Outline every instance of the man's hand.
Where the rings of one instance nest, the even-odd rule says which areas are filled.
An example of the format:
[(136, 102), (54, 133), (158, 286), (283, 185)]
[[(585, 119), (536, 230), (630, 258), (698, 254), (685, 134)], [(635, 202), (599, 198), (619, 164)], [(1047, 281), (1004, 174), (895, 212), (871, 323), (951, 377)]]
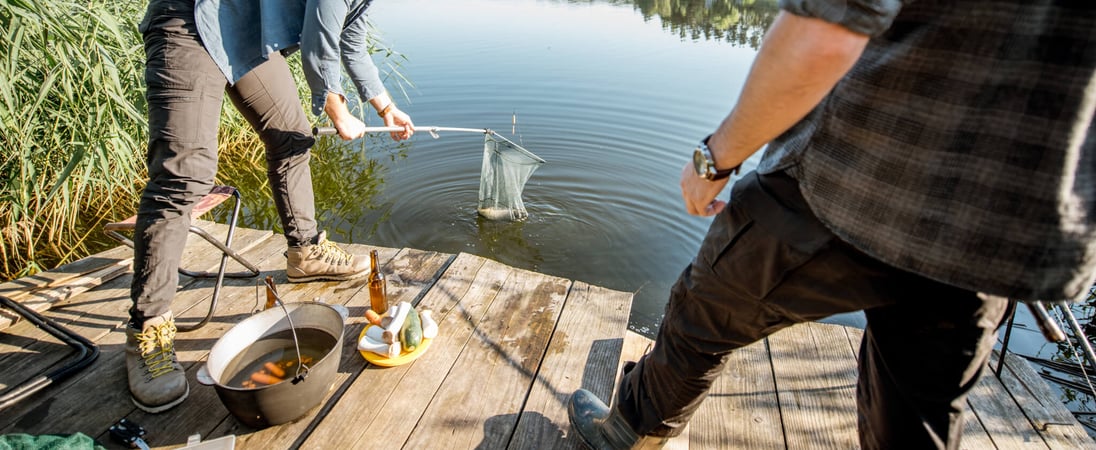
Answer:
[(730, 178), (725, 178), (720, 180), (710, 181), (697, 175), (693, 165), (690, 161), (683, 167), (680, 184), (683, 198), (687, 212), (692, 215), (703, 216), (712, 216), (721, 212), (726, 207), (726, 202), (716, 198), (726, 185)]
[(328, 92), (324, 109), (326, 113), (331, 120), (341, 139), (346, 140), (352, 140), (362, 137), (365, 133), (365, 124), (351, 113), (348, 108), (344, 97), (336, 93)]
[(386, 127), (396, 126), (404, 129), (398, 132), (391, 132), (390, 135), (393, 140), (398, 141), (410, 138), (414, 132), (414, 126), (409, 115), (398, 108), (386, 91), (368, 100), (368, 103), (376, 110), (378, 115), (382, 118)]
[(383, 117), (386, 127), (397, 126), (402, 127), (403, 131), (390, 133), (391, 138), (396, 141), (407, 139), (411, 137), (415, 130), (414, 125), (411, 120), (410, 116), (401, 110), (393, 104), (386, 115)]
[(365, 134), (364, 130), (366, 127), (363, 122), (352, 115), (348, 115), (348, 117), (340, 120), (333, 120), (333, 123), (341, 139), (346, 140), (353, 140), (361, 137)]

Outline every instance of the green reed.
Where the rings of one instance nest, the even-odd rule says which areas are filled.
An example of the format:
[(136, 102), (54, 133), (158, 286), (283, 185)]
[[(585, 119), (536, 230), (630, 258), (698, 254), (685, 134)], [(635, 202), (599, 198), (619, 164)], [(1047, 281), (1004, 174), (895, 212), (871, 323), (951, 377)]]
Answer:
[[(133, 215), (146, 174), (144, 161), (147, 126), (143, 79), (144, 49), (137, 27), (147, 2), (113, 2), (102, 0), (0, 0), (0, 280), (30, 275), (117, 245), (103, 238), (101, 224)], [(262, 146), (248, 124), (227, 104), (221, 127), (221, 171), (217, 183), (248, 184), (250, 178), (265, 184), (265, 164)], [(391, 61), (396, 53), (378, 47)], [(251, 202), (268, 202), (267, 198), (252, 198)], [(299, 64), (291, 64), (299, 73)]]
[(138, 2), (0, 0), (0, 279), (27, 275), (72, 258), (80, 252), (91, 230), (80, 226), (87, 217), (99, 216), (112, 209), (111, 204), (133, 196), (139, 183), (143, 161), (140, 150), (146, 128), (141, 87), (142, 74), (141, 47), (136, 28)]

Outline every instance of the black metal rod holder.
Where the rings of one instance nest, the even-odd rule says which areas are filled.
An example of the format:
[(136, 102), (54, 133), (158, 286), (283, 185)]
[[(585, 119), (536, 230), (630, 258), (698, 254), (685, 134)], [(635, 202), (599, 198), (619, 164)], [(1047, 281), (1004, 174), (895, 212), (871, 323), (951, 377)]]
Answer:
[(0, 411), (9, 407), (52, 384), (60, 381), (74, 374), (90, 365), (99, 355), (99, 349), (94, 343), (80, 335), (71, 331), (52, 320), (4, 296), (0, 296), (0, 304), (12, 310), (36, 326), (57, 338), (74, 349), (75, 355), (67, 364), (48, 373), (40, 375), (12, 388), (0, 395)]

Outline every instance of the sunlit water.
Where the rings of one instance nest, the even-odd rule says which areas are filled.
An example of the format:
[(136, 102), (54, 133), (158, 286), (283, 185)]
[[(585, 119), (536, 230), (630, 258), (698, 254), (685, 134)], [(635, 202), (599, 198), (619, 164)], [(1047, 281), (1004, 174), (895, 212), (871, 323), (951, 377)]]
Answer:
[[(393, 78), (386, 84), (418, 126), (491, 128), (546, 160), (525, 186), (523, 198), (530, 217), (522, 222), (492, 222), (475, 214), (483, 149), (483, 135), (443, 132), (438, 140), (420, 132), (401, 150), (405, 157), (389, 158), (380, 174), (386, 181), (375, 202), (384, 206), (363, 215), (353, 239), (379, 245), (477, 254), (517, 267), (635, 293), (630, 327), (650, 335), (660, 320), (670, 285), (695, 253), (710, 220), (685, 214), (678, 189), (679, 175), (697, 141), (715, 128), (734, 102), (756, 50), (726, 42), (684, 39), (664, 29), (658, 17), (646, 20), (630, 5), (530, 1), (416, 1), (376, 1), (369, 11), (386, 44), (407, 57), (397, 71), (413, 83), (403, 99)], [(393, 152), (391, 143), (369, 146), (369, 153)]]

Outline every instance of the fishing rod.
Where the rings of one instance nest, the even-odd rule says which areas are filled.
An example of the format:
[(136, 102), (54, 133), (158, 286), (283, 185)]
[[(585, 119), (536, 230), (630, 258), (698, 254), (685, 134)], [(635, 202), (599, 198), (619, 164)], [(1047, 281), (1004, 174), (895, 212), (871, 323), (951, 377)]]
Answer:
[[(1051, 317), (1044, 302), (1040, 301), (1025, 302), (1045, 337), (1050, 342), (1058, 343), (1067, 341), (1067, 336), (1057, 324), (1056, 320)], [(1096, 368), (1096, 354), (1082, 328), (1066, 302), (1049, 302), (1050, 306), (1057, 307), (1057, 311), (1063, 316), (1063, 320), (1069, 325), (1074, 337), (1078, 340), (1083, 355), (1092, 368)]]

